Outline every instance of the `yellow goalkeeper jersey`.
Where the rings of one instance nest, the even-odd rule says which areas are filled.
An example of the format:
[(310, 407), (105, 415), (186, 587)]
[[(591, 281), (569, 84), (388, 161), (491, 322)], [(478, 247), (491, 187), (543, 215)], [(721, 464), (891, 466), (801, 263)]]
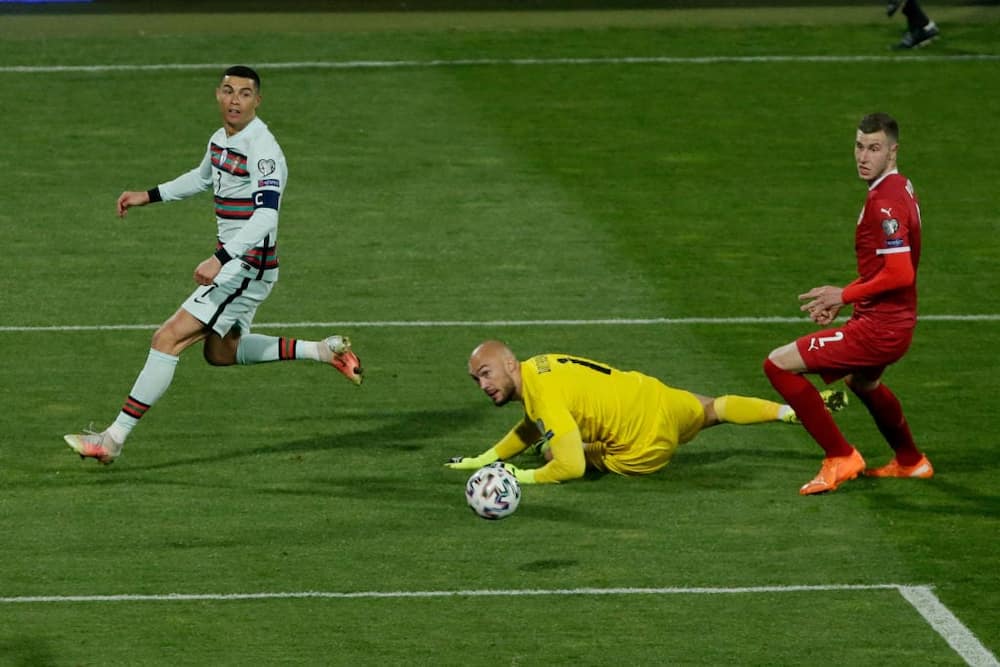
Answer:
[(553, 459), (534, 473), (538, 483), (564, 480), (582, 476), (587, 463), (598, 469), (627, 474), (642, 474), (654, 471), (666, 465), (677, 445), (694, 437), (704, 424), (704, 411), (698, 398), (689, 392), (668, 387), (659, 380), (635, 371), (622, 371), (593, 360), (565, 354), (543, 354), (521, 363), (522, 397), (526, 418), (496, 445), (501, 460), (514, 456), (541, 437), (549, 442)]

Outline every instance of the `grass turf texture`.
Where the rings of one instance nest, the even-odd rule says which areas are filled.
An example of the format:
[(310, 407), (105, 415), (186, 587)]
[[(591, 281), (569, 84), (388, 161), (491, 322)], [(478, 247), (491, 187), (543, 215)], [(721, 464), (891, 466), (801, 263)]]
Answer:
[[(2, 596), (328, 591), (332, 592), (909, 583), (934, 585), (941, 600), (994, 652), (1000, 647), (994, 440), (990, 431), (997, 323), (925, 321), (908, 358), (887, 375), (939, 472), (932, 482), (860, 480), (825, 498), (799, 498), (795, 490), (818, 469), (820, 451), (794, 426), (722, 427), (704, 433), (657, 476), (527, 488), (517, 515), (498, 524), (479, 521), (463, 505), (463, 474), (439, 466), (449, 455), (480, 452), (518, 418), (516, 407), (494, 410), (465, 377), (465, 355), (483, 337), (502, 336), (520, 352), (566, 351), (645, 371), (697, 392), (774, 395), (758, 368), (769, 349), (810, 329), (806, 324), (352, 328), (370, 380), (356, 391), (329, 369), (304, 363), (210, 370), (193, 350), (184, 357), (171, 390), (143, 421), (119, 462), (107, 469), (73, 459), (58, 437), (94, 419), (99, 427), (113, 417), (144, 359), (150, 331), (0, 332), (1, 402), (8, 431), (0, 515)], [(852, 275), (851, 229), (864, 193), (850, 160), (854, 124), (864, 111), (888, 109), (902, 121), (901, 167), (917, 185), (925, 218), (921, 312), (934, 315), (998, 313), (995, 187), (1000, 169), (978, 126), (1000, 112), (1000, 97), (980, 84), (998, 78), (997, 61), (902, 60), (898, 62), (441, 66), (391, 69), (265, 69), (262, 114), (286, 149), (292, 176), (281, 220), (282, 279), (257, 322), (796, 316), (795, 295), (816, 284), (846, 282)], [(961, 659), (894, 590), (752, 595), (41, 603), (0, 604), (0, 661), (16, 664), (259, 663), (388, 664), (793, 664), (836, 638), (841, 664), (961, 664)], [(14, 172), (0, 217), (9, 264), (0, 300), (4, 326), (155, 324), (186, 296), (190, 271), (213, 247), (209, 197), (132, 211), (124, 224), (113, 218), (113, 200), (123, 188), (145, 188), (193, 166), (217, 120), (212, 93), (216, 71), (1, 73), (8, 160)], [(275, 22), (248, 41), (261, 61), (447, 59), (732, 55), (883, 55), (898, 31), (873, 23), (736, 28), (724, 25), (370, 30), (315, 35)], [(192, 34), (8, 39), (0, 43), (0, 65), (230, 62), (232, 47), (192, 25)], [(995, 23), (947, 24), (943, 40), (922, 56), (995, 52)], [(837, 418), (873, 464), (889, 456), (862, 407), (854, 404)], [(317, 339), (328, 329), (293, 325), (280, 333)]]

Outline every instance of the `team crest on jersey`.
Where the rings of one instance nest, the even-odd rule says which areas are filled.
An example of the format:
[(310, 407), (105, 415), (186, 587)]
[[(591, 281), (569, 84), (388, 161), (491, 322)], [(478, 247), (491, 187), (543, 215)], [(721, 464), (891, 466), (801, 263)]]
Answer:
[(898, 221), (894, 218), (882, 220), (882, 227), (884, 232), (886, 236), (890, 237), (896, 234), (899, 229), (899, 225)]
[(274, 160), (270, 159), (262, 159), (258, 161), (258, 170), (262, 176), (267, 176), (273, 173), (276, 168), (276, 164)]
[(544, 355), (538, 355), (531, 360), (534, 361), (536, 368), (538, 374), (548, 373), (551, 370), (549, 365), (548, 358)]

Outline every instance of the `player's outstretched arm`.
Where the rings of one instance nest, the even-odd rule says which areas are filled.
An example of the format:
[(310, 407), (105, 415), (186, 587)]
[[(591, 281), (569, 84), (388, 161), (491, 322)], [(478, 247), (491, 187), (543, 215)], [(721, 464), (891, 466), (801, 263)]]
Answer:
[(512, 428), (501, 440), (488, 450), (476, 457), (454, 457), (444, 464), (451, 469), (476, 469), (502, 459), (508, 459), (520, 453), (540, 437), (537, 427), (530, 421), (525, 418)]
[(469, 470), (478, 469), (491, 463), (496, 462), (499, 458), (495, 447), (491, 447), (490, 449), (475, 457), (464, 457), (458, 456), (452, 458), (444, 465), (449, 468), (459, 470)]
[(514, 475), (521, 484), (533, 484), (556, 483), (579, 478), (585, 474), (586, 462), (583, 443), (578, 428), (571, 432), (562, 434), (550, 440), (550, 448), (551, 458), (543, 467), (531, 469), (521, 469), (509, 464), (505, 464), (505, 468)]
[(125, 217), (128, 209), (134, 206), (143, 206), (151, 202), (147, 191), (125, 191), (119, 197), (117, 201), (117, 213), (118, 217)]

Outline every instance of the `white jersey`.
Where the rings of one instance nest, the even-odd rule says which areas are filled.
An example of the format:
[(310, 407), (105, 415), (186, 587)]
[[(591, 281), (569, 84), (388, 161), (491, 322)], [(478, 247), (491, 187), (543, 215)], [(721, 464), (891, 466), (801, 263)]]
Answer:
[(243, 130), (232, 136), (227, 136), (224, 128), (220, 128), (210, 138), (205, 156), (198, 167), (158, 187), (162, 201), (180, 200), (213, 187), (218, 233), (218, 255), (232, 257), (236, 266), (224, 263), (223, 274), (237, 272), (248, 278), (273, 282), (278, 278), (277, 227), (281, 196), (287, 181), (287, 166), (282, 150), (264, 122), (256, 117)]

